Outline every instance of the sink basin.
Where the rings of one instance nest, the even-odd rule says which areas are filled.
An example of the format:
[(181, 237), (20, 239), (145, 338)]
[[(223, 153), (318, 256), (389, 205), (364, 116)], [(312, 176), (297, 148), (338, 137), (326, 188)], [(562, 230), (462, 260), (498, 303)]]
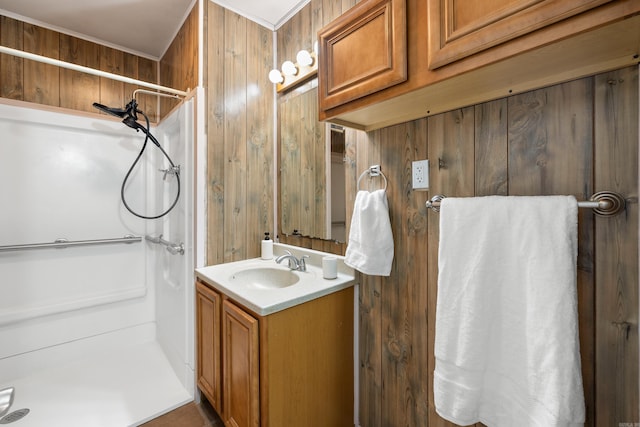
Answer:
[(322, 267), (322, 257), (330, 254), (274, 242), (274, 256), (283, 255), (287, 250), (298, 258), (308, 255), (305, 272), (290, 270), (286, 265), (278, 264), (272, 259), (268, 260), (257, 258), (236, 261), (197, 268), (196, 273), (197, 279), (224, 295), (234, 302), (259, 316), (266, 316), (352, 286), (355, 278), (353, 270), (339, 261), (337, 278), (329, 280), (323, 278)]
[(258, 289), (279, 289), (288, 287), (294, 285), (300, 280), (299, 276), (290, 270), (279, 269), (275, 268), (264, 267), (260, 268), (251, 268), (239, 271), (235, 273), (230, 277), (231, 281), (240, 284)]

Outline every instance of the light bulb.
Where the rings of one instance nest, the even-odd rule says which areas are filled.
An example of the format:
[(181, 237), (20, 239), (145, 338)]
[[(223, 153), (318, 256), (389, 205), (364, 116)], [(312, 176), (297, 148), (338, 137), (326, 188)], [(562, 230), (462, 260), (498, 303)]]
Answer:
[(285, 75), (292, 76), (296, 75), (298, 71), (297, 68), (293, 62), (289, 61), (285, 61), (282, 65), (281, 69), (284, 74)]
[(280, 71), (276, 69), (274, 69), (269, 72), (269, 79), (273, 84), (281, 83), (285, 80), (284, 79)]
[(300, 50), (297, 54), (296, 58), (297, 62), (300, 66), (305, 66), (307, 67), (312, 65), (313, 63), (313, 58), (310, 53), (306, 50)]

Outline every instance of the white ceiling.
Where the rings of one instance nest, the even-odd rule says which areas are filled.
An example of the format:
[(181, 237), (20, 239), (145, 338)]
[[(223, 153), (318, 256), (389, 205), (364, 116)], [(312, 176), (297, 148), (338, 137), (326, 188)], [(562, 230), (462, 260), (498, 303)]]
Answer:
[[(0, 15), (4, 15), (109, 46), (154, 59), (160, 58), (169, 46), (190, 10), (197, 0), (0, 0)], [(213, 0), (213, 1), (270, 29), (276, 29), (310, 0)]]

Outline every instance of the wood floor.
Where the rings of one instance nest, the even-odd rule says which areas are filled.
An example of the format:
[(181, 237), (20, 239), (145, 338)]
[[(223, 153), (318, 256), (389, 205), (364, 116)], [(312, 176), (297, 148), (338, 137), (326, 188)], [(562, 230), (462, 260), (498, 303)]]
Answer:
[(201, 403), (197, 404), (193, 402), (180, 407), (164, 415), (154, 419), (142, 425), (142, 427), (223, 427), (224, 424), (207, 401), (203, 399)]

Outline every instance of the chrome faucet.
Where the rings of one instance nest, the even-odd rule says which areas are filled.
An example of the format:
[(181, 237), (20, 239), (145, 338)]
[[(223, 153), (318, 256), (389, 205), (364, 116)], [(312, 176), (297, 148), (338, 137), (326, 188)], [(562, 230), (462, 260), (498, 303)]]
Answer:
[(304, 255), (299, 259), (294, 256), (291, 252), (285, 251), (286, 253), (277, 257), (275, 261), (279, 264), (284, 260), (288, 258), (288, 268), (292, 270), (303, 271), (301, 272), (306, 272), (306, 258), (310, 257), (308, 255)]

